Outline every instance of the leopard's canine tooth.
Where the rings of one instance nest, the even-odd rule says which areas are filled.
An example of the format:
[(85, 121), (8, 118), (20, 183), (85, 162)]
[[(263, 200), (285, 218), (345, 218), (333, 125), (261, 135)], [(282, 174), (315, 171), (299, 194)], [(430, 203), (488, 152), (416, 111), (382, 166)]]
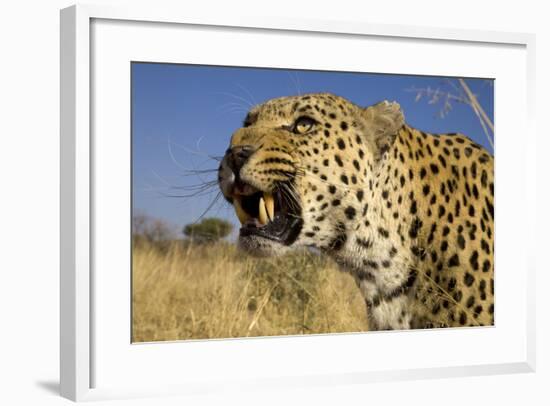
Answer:
[(234, 196), (233, 199), (233, 204), (238, 218), (241, 223), (242, 224), (243, 224), (251, 218), (243, 209), (241, 204), (241, 200), (240, 196)]
[(264, 200), (267, 213), (267, 215), (270, 221), (273, 221), (275, 214), (275, 206), (274, 199), (272, 194), (267, 192), (263, 192), (263, 198)]
[(259, 222), (263, 225), (267, 224), (269, 220), (267, 214), (266, 205), (263, 197), (260, 197), (259, 202)]

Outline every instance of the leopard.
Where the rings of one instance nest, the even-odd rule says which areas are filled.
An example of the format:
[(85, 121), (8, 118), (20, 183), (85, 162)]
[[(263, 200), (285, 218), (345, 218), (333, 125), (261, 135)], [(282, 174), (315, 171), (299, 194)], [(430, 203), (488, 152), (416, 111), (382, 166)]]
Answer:
[(233, 133), (218, 170), (218, 184), (224, 197), (234, 209), (241, 223), (237, 244), (243, 251), (258, 256), (277, 256), (300, 247), (308, 247), (332, 258), (341, 270), (352, 276), (364, 299), (369, 331), (458, 327), (494, 326), (494, 155), (462, 133), (428, 133), (408, 125), (399, 103), (387, 100), (365, 107), (331, 93), (312, 93), (271, 99), (250, 109), (241, 127)]

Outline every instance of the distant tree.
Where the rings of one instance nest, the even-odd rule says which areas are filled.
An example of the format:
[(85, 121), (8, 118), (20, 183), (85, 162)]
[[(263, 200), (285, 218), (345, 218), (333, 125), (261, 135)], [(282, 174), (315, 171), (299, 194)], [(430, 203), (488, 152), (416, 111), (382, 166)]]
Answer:
[(172, 240), (175, 236), (173, 228), (165, 222), (159, 219), (153, 218), (144, 214), (137, 214), (133, 216), (132, 223), (132, 234), (135, 242), (141, 242), (157, 243)]
[(233, 226), (231, 223), (225, 220), (217, 218), (207, 218), (198, 223), (187, 224), (183, 229), (184, 235), (193, 240), (199, 242), (214, 242), (227, 236), (231, 233)]

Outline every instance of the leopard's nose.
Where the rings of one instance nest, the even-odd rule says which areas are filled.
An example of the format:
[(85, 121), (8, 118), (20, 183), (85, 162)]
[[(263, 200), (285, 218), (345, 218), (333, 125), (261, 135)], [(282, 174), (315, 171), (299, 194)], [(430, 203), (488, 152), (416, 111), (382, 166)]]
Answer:
[(230, 201), (232, 196), (234, 187), (240, 180), (239, 174), (242, 167), (253, 153), (255, 149), (251, 146), (247, 145), (237, 146), (228, 149), (220, 164), (218, 175), (218, 179), (219, 185), (226, 199)]
[(243, 145), (239, 146), (235, 146), (231, 148), (226, 151), (226, 155), (229, 155), (228, 163), (230, 167), (233, 171), (237, 177), (240, 171), (240, 170), (252, 154), (254, 151), (254, 147), (249, 145)]

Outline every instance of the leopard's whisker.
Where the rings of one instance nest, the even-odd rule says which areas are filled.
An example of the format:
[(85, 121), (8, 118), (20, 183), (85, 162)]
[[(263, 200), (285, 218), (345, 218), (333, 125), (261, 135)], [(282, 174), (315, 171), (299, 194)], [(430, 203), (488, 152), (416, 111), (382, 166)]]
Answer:
[(229, 92), (223, 92), (217, 91), (219, 92), (211, 92), (214, 94), (222, 95), (231, 97), (244, 103), (246, 104), (243, 106), (250, 108), (254, 107), (254, 104), (245, 98)]

